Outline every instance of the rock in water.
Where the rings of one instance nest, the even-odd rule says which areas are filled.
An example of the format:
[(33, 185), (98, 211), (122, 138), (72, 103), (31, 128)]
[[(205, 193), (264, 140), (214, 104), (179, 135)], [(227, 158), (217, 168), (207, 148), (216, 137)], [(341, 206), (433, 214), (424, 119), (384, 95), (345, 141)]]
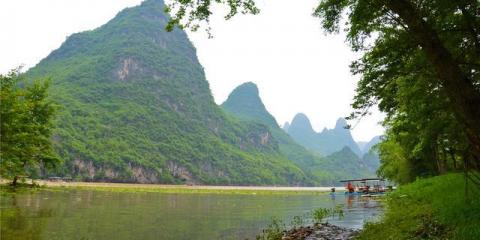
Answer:
[(326, 223), (321, 224), (317, 224), (313, 226), (307, 226), (294, 229), (288, 231), (284, 233), (282, 240), (350, 240), (354, 238), (359, 231), (340, 227)]

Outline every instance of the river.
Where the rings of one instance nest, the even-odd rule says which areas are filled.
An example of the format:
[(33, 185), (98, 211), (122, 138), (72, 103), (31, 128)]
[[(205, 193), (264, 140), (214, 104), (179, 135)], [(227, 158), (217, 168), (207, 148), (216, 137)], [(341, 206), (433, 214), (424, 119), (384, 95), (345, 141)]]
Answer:
[(344, 217), (329, 219), (329, 222), (340, 226), (360, 229), (365, 219), (373, 220), (381, 214), (382, 209), (378, 200), (352, 196), (346, 196), (340, 193), (334, 196), (326, 193), (316, 194), (309, 193), (301, 194), (245, 194), (133, 192), (125, 192), (70, 189), (72, 190), (41, 190), (33, 193), (29, 192), (4, 195), (0, 200), (1, 212), (1, 236), (2, 240), (17, 239), (77, 239), (81, 240), (94, 239), (112, 239), (116, 240), (131, 239), (196, 239), (200, 240), (225, 239), (254, 239), (271, 221), (272, 217), (284, 220), (288, 224), (295, 216), (304, 215), (317, 207), (330, 208), (340, 204), (344, 207)]

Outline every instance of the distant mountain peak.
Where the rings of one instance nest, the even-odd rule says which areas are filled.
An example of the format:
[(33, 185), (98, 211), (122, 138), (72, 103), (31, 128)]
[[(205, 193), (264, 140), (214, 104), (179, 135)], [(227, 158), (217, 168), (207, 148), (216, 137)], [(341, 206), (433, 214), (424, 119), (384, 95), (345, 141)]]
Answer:
[(283, 124), (282, 129), (286, 132), (288, 132), (289, 126), (290, 128), (290, 123), (287, 121)]
[(308, 117), (303, 113), (297, 113), (294, 117), (290, 125), (290, 128), (299, 128), (305, 130), (312, 131), (312, 132), (314, 131), (310, 121)]
[(350, 130), (345, 128), (347, 125), (347, 121), (343, 118), (339, 118), (336, 122), (335, 129), (330, 129), (324, 128), (322, 132), (316, 133), (313, 129), (309, 119), (305, 114), (300, 113), (295, 116), (290, 125), (288, 132), (296, 141), (305, 147), (314, 151), (324, 156), (340, 150), (346, 146), (347, 146), (360, 157), (362, 153), (353, 139), (351, 135)]
[(238, 86), (233, 90), (236, 91), (244, 91), (249, 92), (255, 95), (259, 96), (259, 91), (257, 85), (255, 83), (248, 81), (250, 82), (246, 82)]
[(337, 152), (343, 152), (348, 153), (352, 155), (354, 155), (358, 157), (355, 153), (350, 147), (346, 146), (345, 146), (339, 151)]
[(268, 112), (261, 99), (259, 95), (259, 90), (256, 84), (252, 82), (245, 82), (234, 89), (230, 94), (227, 99), (222, 105), (223, 109), (240, 117), (245, 119), (257, 121), (271, 127), (278, 127), (277, 123), (273, 116)]
[(346, 125), (347, 127), (348, 125), (347, 121), (343, 118), (338, 118), (335, 125), (335, 129), (345, 129)]

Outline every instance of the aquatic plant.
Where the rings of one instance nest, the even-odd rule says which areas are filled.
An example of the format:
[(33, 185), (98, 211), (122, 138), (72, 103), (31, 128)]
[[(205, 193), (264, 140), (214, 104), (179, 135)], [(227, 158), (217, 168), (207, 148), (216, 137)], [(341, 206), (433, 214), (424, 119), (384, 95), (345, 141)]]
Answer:
[[(335, 218), (333, 217), (343, 218), (343, 205), (337, 205), (333, 208), (319, 208), (312, 210), (312, 211), (300, 216), (294, 216), (288, 228), (295, 229), (303, 227), (307, 225), (312, 224), (316, 225), (322, 223), (325, 219), (330, 217)], [(271, 222), (262, 232), (262, 234), (256, 236), (256, 240), (281, 240), (284, 235), (287, 231), (287, 227), (283, 221), (273, 217)]]
[(272, 218), (271, 223), (263, 230), (261, 235), (256, 235), (256, 240), (281, 240), (284, 232), (286, 228), (285, 223), (281, 220), (276, 218)]

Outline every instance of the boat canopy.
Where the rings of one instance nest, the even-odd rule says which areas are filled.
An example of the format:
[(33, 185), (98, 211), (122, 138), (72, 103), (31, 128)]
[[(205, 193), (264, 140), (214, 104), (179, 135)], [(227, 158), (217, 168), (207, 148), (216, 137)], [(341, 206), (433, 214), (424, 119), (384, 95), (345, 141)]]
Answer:
[(342, 180), (339, 182), (358, 182), (373, 181), (385, 181), (385, 179), (379, 178), (365, 178), (363, 179), (356, 179)]

